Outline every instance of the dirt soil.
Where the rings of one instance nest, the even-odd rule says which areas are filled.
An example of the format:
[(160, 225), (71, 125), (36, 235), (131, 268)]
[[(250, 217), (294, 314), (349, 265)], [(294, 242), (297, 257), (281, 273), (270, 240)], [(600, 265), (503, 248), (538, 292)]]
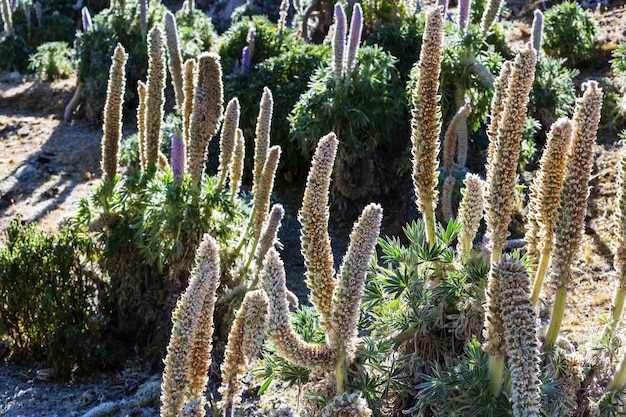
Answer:
[[(63, 220), (76, 213), (76, 202), (97, 185), (100, 179), (100, 150), (101, 128), (78, 120), (70, 123), (62, 121), (63, 109), (71, 97), (75, 83), (74, 79), (51, 83), (38, 83), (31, 80), (5, 74), (0, 77), (0, 146), (2, 150), (0, 161), (0, 234), (4, 231), (12, 219), (20, 215), (24, 221), (36, 221), (43, 229), (54, 231)], [(158, 377), (131, 363), (118, 373), (102, 374), (80, 383), (61, 383), (54, 380), (53, 371), (38, 363), (25, 368), (0, 362), (0, 416), (96, 416), (109, 409), (110, 415), (131, 416), (156, 415), (158, 400)], [(584, 249), (574, 274), (574, 291), (568, 305), (562, 332), (577, 345), (583, 346), (599, 334), (600, 324), (597, 318), (608, 312), (615, 282), (612, 262), (615, 198), (617, 187), (614, 169), (617, 165), (619, 148), (616, 135), (604, 132), (599, 139), (596, 154)], [(598, 38), (603, 48), (610, 51), (626, 37), (626, 0), (608, 1), (586, 2), (595, 5), (594, 14), (601, 30)], [(508, 39), (515, 43), (527, 42), (529, 36), (533, 10), (549, 6), (552, 2), (543, 0), (523, 1), (506, 1), (510, 12), (507, 17), (512, 23)], [(286, 246), (298, 246), (296, 213), (299, 206), (295, 200), (287, 205), (287, 214), (283, 227), (282, 239)], [(344, 250), (350, 224), (333, 225), (334, 244), (339, 260)], [(305, 290), (301, 279), (297, 279), (295, 283), (297, 293)], [(292, 267), (300, 274), (301, 262), (297, 261)], [(597, 76), (608, 76), (605, 65)], [(0, 361), (7, 350), (0, 345)]]

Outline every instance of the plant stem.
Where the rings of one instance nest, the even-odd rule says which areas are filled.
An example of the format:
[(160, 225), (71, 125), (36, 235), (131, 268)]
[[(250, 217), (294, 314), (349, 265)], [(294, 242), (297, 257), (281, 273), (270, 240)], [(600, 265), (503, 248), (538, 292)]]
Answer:
[(548, 330), (546, 334), (545, 345), (546, 349), (551, 349), (555, 345), (563, 319), (566, 304), (567, 288), (566, 286), (562, 286), (557, 289), (550, 322)]
[(499, 396), (502, 384), (503, 377), (504, 371), (504, 355), (490, 355), (489, 358), (488, 365), (490, 380), (490, 385), (491, 391), (494, 396)]
[(611, 317), (615, 323), (616, 322), (619, 321), (623, 310), (624, 304), (626, 297), (626, 287), (624, 284), (626, 280), (626, 273), (622, 272), (614, 297), (613, 304), (613, 308)]
[(532, 304), (536, 306), (542, 286), (545, 277), (548, 269), (551, 253), (551, 248), (547, 248), (542, 250), (540, 254), (540, 259), (533, 284), (533, 288), (530, 300), (531, 300)]
[(344, 350), (340, 349), (339, 357), (336, 366), (337, 395), (340, 395), (346, 392), (347, 370), (346, 358), (346, 354)]
[(626, 379), (626, 353), (620, 362), (619, 366), (610, 382), (607, 387), (607, 391), (612, 391), (620, 388)]
[(491, 256), (490, 261), (491, 267), (499, 262), (502, 254), (502, 248), (500, 247), (494, 247), (494, 248), (491, 253)]
[(423, 218), (426, 230), (427, 238), (431, 249), (435, 244), (435, 218), (434, 213), (432, 207), (432, 203), (429, 201), (424, 203), (424, 207), (425, 206), (423, 214)]

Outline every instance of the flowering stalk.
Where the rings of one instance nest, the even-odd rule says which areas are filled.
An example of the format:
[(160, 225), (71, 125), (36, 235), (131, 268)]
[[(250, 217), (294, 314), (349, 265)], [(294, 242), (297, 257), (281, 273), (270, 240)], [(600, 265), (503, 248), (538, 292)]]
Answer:
[(113, 54), (109, 75), (106, 100), (104, 112), (104, 119), (103, 128), (104, 134), (102, 144), (102, 163), (101, 163), (105, 181), (113, 181), (116, 175), (118, 164), (119, 145), (122, 133), (122, 109), (124, 97), (125, 83), (126, 79), (125, 74), (125, 65), (128, 57), (123, 46), (118, 43)]
[(183, 92), (184, 100), (184, 104), (182, 110), (183, 135), (182, 137), (186, 147), (188, 150), (189, 142), (190, 128), (189, 130), (191, 116), (193, 109), (193, 102), (195, 86), (194, 82), (196, 63), (195, 59), (188, 59), (184, 64), (184, 71), (183, 84), (184, 94)]
[(83, 7), (81, 11), (81, 19), (83, 31), (86, 32), (90, 30), (92, 26), (92, 19), (87, 7)]
[(558, 211), (565, 170), (566, 157), (572, 131), (572, 122), (566, 118), (561, 118), (553, 124), (547, 138), (546, 148), (541, 159), (539, 171), (530, 189), (530, 199), (528, 207), (528, 219), (526, 225), (526, 234), (525, 239), (528, 244), (528, 257), (532, 264), (536, 265), (531, 298), (532, 303), (536, 305), (539, 295), (548, 267), (553, 245), (555, 223), (558, 215)]
[(332, 45), (333, 47), (333, 63), (334, 77), (336, 82), (342, 80), (344, 75), (345, 55), (346, 31), (347, 22), (345, 13), (340, 3), (336, 3), (334, 7), (335, 20), (336, 22)]
[(186, 165), (186, 153), (185, 144), (182, 138), (182, 133), (177, 128), (172, 138), (171, 164), (173, 176), (175, 181), (180, 181), (184, 177)]
[(230, 166), (233, 156), (240, 114), (240, 107), (238, 99), (235, 96), (228, 104), (225, 112), (220, 141), (219, 167), (218, 170), (219, 175), (218, 188), (222, 185)]
[[(530, 90), (534, 78), (536, 58), (536, 51), (528, 44), (517, 56), (509, 77), (501, 73), (500, 78), (509, 78), (502, 114), (494, 119), (499, 126), (496, 138), (490, 137), (490, 146), (488, 158), (486, 189), (486, 205), (485, 216), (487, 227), (488, 248), (491, 252), (491, 267), (499, 262), (503, 247), (509, 234), (508, 229), (511, 218), (513, 195), (523, 127), (526, 116)], [(491, 388), (494, 395), (498, 395), (501, 387), (504, 363), (502, 340), (502, 325), (497, 300), (499, 289), (496, 276), (492, 270), (488, 281), (485, 329), (490, 321), (495, 330), (491, 338), (487, 338), (485, 345), (489, 347), (489, 364)], [(495, 133), (490, 127), (489, 132)], [(503, 66), (503, 72), (507, 70)]]
[(161, 32), (156, 25), (151, 31), (148, 38), (149, 50), (149, 63), (147, 79), (146, 104), (145, 115), (145, 140), (146, 162), (147, 166), (153, 165), (158, 162), (158, 156), (160, 145), (160, 132), (163, 115), (165, 80), (166, 80), (164, 64), (164, 51)]
[(272, 93), (270, 89), (264, 86), (263, 94), (261, 99), (258, 118), (257, 117), (254, 163), (253, 188), (253, 194), (257, 194), (258, 182), (261, 181), (263, 168), (264, 167), (268, 152), (270, 140), (271, 122), (274, 102)]
[(497, 18), (502, 7), (504, 3), (504, 0), (488, 0), (483, 13), (481, 24), (481, 28), (483, 35), (486, 35), (491, 29)]
[(355, 66), (357, 53), (361, 39), (363, 25), (362, 10), (360, 4), (356, 3), (353, 7), (353, 11), (348, 42), (348, 49), (346, 63), (346, 73), (351, 73)]
[(471, 5), (470, 0), (459, 0), (459, 25), (461, 32), (465, 32), (467, 29), (469, 21), (470, 9)]
[(593, 164), (593, 149), (599, 124), (602, 101), (602, 91), (594, 80), (583, 84), (584, 94), (578, 101), (573, 118), (574, 125), (569, 153), (567, 157), (565, 177), (562, 192), (555, 236), (554, 251), (552, 256), (550, 277), (551, 281), (556, 287), (556, 294), (545, 342), (546, 348), (551, 348), (555, 345), (564, 314), (572, 260), (578, 255), (584, 231), (584, 220), (587, 209), (588, 185)]
[(183, 108), (184, 102), (182, 60), (175, 17), (170, 11), (165, 14), (165, 28), (167, 43), (169, 62), (169, 68), (175, 95), (175, 99), (177, 107), (180, 112)]
[(472, 243), (480, 225), (480, 222), (483, 216), (484, 200), (483, 192), (484, 188), (484, 183), (477, 174), (467, 173), (464, 182), (465, 187), (461, 191), (463, 197), (460, 204), (458, 214), (458, 219), (460, 220), (461, 226), (458, 237), (457, 251), (460, 256), (461, 262), (464, 263), (469, 259), (472, 247)]
[(277, 28), (281, 34), (284, 30), (286, 26), (286, 21), (288, 13), (289, 5), (290, 4), (289, 0), (281, 0), (281, 2), (279, 10), (279, 18), (277, 24)]
[(413, 181), (417, 197), (417, 205), (422, 214), (426, 228), (427, 238), (431, 247), (435, 245), (435, 220), (434, 211), (438, 195), (436, 188), (438, 180), (438, 165), (437, 154), (439, 150), (439, 135), (441, 127), (440, 118), (440, 107), (438, 101), (438, 90), (443, 38), (443, 19), (440, 7), (428, 11), (420, 58), (417, 64), (418, 70), (417, 85), (413, 92), (413, 104), (411, 127), (412, 133)]
[(445, 178), (444, 183), (442, 188), (441, 203), (441, 209), (444, 222), (448, 222), (454, 219), (454, 213), (452, 201), (453, 193), (456, 182), (456, 178), (450, 175)]
[(618, 178), (619, 186), (617, 196), (618, 207), (617, 238), (617, 247), (613, 263), (619, 278), (618, 284), (615, 291), (611, 313), (611, 318), (614, 323), (620, 320), (626, 297), (626, 152), (622, 151), (620, 162), (620, 168), (618, 174)]
[(242, 49), (241, 68), (241, 75), (246, 75), (248, 72), (250, 68), (251, 62), (251, 55), (250, 50), (248, 46), (246, 46)]
[(1, 0), (2, 18), (4, 25), (4, 30), (7, 36), (13, 36), (13, 25), (11, 8), (9, 0)]
[(138, 101), (137, 116), (138, 140), (139, 154), (141, 170), (147, 168), (145, 139), (146, 127), (146, 95), (147, 87), (140, 79), (137, 86)]
[[(457, 112), (450, 123), (444, 137), (443, 154), (443, 163), (444, 167), (448, 173), (452, 172), (454, 166), (457, 144), (459, 128), (466, 120), (469, 117), (471, 110), (469, 103), (465, 103)], [(465, 145), (465, 153), (467, 152), (467, 148)], [(459, 153), (463, 150), (459, 148)]]
[(148, 31), (148, 24), (147, 20), (148, 8), (148, 0), (139, 0), (139, 8), (140, 12), (139, 14), (140, 30), (142, 37), (142, 39), (145, 39)]
[(534, 10), (534, 17), (532, 25), (531, 38), (531, 42), (538, 54), (541, 52), (542, 39), (544, 22), (544, 18), (543, 13), (539, 10)]
[(233, 163), (230, 167), (229, 174), (229, 179), (231, 194), (230, 199), (231, 203), (234, 202), (234, 197), (238, 194), (243, 174), (245, 151), (245, 141), (242, 130), (237, 128), (236, 141), (234, 151)]

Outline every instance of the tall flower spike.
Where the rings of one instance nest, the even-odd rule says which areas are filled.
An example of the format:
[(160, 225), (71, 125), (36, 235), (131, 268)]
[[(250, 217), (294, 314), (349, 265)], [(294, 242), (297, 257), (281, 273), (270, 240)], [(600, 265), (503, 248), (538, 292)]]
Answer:
[(502, 114), (499, 118), (497, 136), (489, 164), (487, 168), (486, 207), (487, 236), (489, 240), (489, 248), (492, 252), (492, 263), (497, 261), (509, 235), (508, 228), (511, 218), (512, 203), (523, 128), (526, 116), (530, 90), (534, 78), (536, 58), (536, 51), (528, 44), (525, 49), (518, 54), (509, 78), (506, 101), (504, 103)]
[[(281, 223), (285, 213), (283, 206), (279, 204), (275, 204), (272, 208), (269, 217), (262, 234), (255, 256), (255, 278), (259, 274), (262, 268), (263, 261), (270, 248), (274, 246)], [(255, 287), (252, 284), (251, 288)]]
[(528, 206), (528, 213), (525, 239), (528, 244), (528, 258), (533, 266), (532, 270), (535, 274), (531, 301), (536, 304), (547, 269), (553, 244), (554, 234), (553, 230), (556, 222), (565, 172), (566, 158), (572, 132), (572, 122), (566, 118), (560, 118), (552, 126), (547, 136), (546, 148), (541, 159), (538, 173), (530, 188), (530, 198)]
[(511, 399), (514, 417), (538, 417), (542, 415), (540, 411), (541, 406), (540, 375), (540, 355), (538, 347), (538, 332), (533, 304), (530, 300), (529, 278), (524, 266), (517, 262), (507, 261), (499, 262), (494, 270), (500, 281), (499, 307), (501, 311), (504, 328), (505, 342), (511, 379)]
[(2, 19), (4, 24), (4, 30), (8, 37), (13, 35), (13, 25), (11, 8), (10, 4), (10, 0), (1, 0), (2, 15)]
[(166, 79), (164, 61), (164, 51), (161, 31), (156, 25), (150, 32), (148, 38), (149, 49), (146, 99), (145, 122), (145, 140), (146, 162), (147, 166), (153, 165), (158, 162), (158, 153), (160, 146), (160, 135), (161, 125), (163, 118), (164, 95), (165, 83)]
[(257, 119), (254, 164), (253, 189), (253, 194), (257, 193), (258, 184), (262, 177), (262, 173), (268, 153), (270, 140), (271, 122), (274, 102), (272, 93), (270, 89), (265, 86), (260, 104), (259, 114)]
[(306, 282), (311, 292), (310, 301), (319, 313), (321, 326), (328, 333), (331, 328), (332, 304), (332, 295), (337, 284), (334, 278), (334, 262), (328, 229), (329, 211), (328, 206), (330, 182), (338, 146), (338, 141), (334, 133), (330, 133), (320, 139), (313, 157), (303, 197), (303, 204), (298, 215), (298, 219), (302, 226), (301, 233), (301, 252), (303, 256), (306, 269)]
[(144, 40), (147, 34), (148, 25), (147, 21), (148, 7), (148, 0), (139, 0), (140, 17), (140, 29), (142, 37)]
[(230, 165), (232, 161), (240, 115), (240, 107), (238, 99), (235, 96), (228, 104), (225, 112), (220, 141), (219, 170), (219, 184), (222, 184), (229, 170)]
[(569, 153), (567, 157), (565, 177), (561, 194), (560, 209), (555, 230), (555, 238), (554, 249), (550, 264), (550, 281), (556, 288), (556, 292), (550, 322), (546, 336), (545, 345), (550, 348), (555, 344), (564, 315), (568, 285), (570, 281), (570, 271), (572, 260), (578, 256), (584, 231), (584, 220), (587, 209), (588, 185), (593, 164), (593, 150), (600, 118), (602, 103), (602, 92), (596, 81), (590, 81), (583, 84), (583, 98), (578, 100), (573, 118), (574, 126)]
[(444, 167), (448, 173), (452, 172), (454, 164), (457, 147), (457, 138), (460, 125), (465, 122), (471, 111), (470, 103), (467, 103), (459, 109), (451, 121), (446, 131), (444, 139), (443, 162)]
[[(498, 262), (509, 233), (508, 228), (511, 218), (513, 198), (523, 125), (525, 121), (530, 90), (534, 77), (536, 58), (536, 52), (529, 44), (518, 55), (510, 75), (502, 115), (496, 119), (499, 125), (496, 139), (491, 138), (489, 161), (487, 168), (487, 176), (485, 197), (485, 218), (487, 225), (488, 248), (491, 252), (491, 266)], [(485, 329), (490, 321), (496, 336), (490, 338), (489, 369), (492, 393), (499, 396), (504, 368), (504, 358), (501, 334), (502, 328), (497, 305), (497, 299), (499, 291), (497, 279), (492, 270), (488, 282), (487, 295), (489, 307), (485, 314)]]
[(481, 24), (481, 29), (483, 34), (487, 34), (491, 29), (495, 22), (504, 3), (504, 0), (488, 0), (483, 13)]
[(280, 157), (281, 150), (280, 146), (276, 145), (269, 150), (267, 159), (263, 171), (261, 181), (258, 187), (257, 192), (254, 196), (253, 202), (254, 220), (254, 235), (256, 239), (260, 238), (261, 233), (268, 211), (270, 198), (274, 183), (276, 171)]
[(81, 20), (82, 24), (83, 32), (86, 32), (90, 30), (92, 26), (92, 19), (87, 7), (83, 7), (81, 11)]
[(161, 417), (177, 417), (183, 408), (189, 384), (189, 372), (191, 365), (192, 348), (196, 331), (207, 301), (215, 299), (215, 294), (219, 281), (219, 267), (218, 246), (214, 239), (207, 234), (205, 234), (196, 254), (196, 267), (192, 272), (187, 290), (182, 294), (172, 315), (173, 326), (166, 357), (161, 388)]
[(122, 45), (118, 42), (113, 55), (109, 75), (106, 102), (104, 110), (104, 121), (103, 128), (104, 134), (102, 146), (102, 168), (105, 181), (110, 181), (114, 179), (118, 168), (118, 161), (119, 145), (122, 133), (122, 109), (125, 87), (125, 67), (127, 55)]
[(626, 153), (623, 149), (621, 153), (619, 172), (618, 170), (618, 180), (619, 186), (617, 194), (618, 210), (617, 215), (618, 219), (617, 226), (617, 246), (613, 263), (616, 271), (619, 277), (619, 281), (614, 294), (611, 316), (614, 321), (618, 321), (622, 313), (626, 296)]
[(181, 180), (184, 176), (185, 172), (186, 156), (186, 152), (185, 145), (182, 139), (182, 135), (179, 129), (176, 130), (172, 137), (171, 165), (172, 169), (172, 173), (175, 180)]
[(183, 128), (183, 140), (187, 149), (189, 145), (189, 140), (190, 128), (189, 130), (191, 116), (193, 108), (193, 101), (195, 86), (194, 82), (196, 62), (195, 59), (188, 59), (184, 64), (184, 76), (183, 80), (184, 96), (184, 105), (182, 110)]
[(204, 53), (199, 56), (197, 67), (193, 108), (190, 120), (190, 132), (188, 148), (189, 173), (194, 182), (199, 182), (204, 171), (207, 146), (217, 132), (220, 119), (222, 115), (223, 97), (222, 72), (219, 55), (212, 53)]
[(361, 42), (361, 38), (363, 25), (363, 21), (361, 5), (359, 3), (355, 3), (353, 7), (353, 11), (348, 42), (348, 47), (346, 63), (346, 73), (351, 73), (355, 66), (358, 49)]
[(539, 55), (541, 50), (543, 31), (544, 22), (544, 18), (543, 13), (539, 10), (534, 10), (534, 17), (532, 25), (531, 38), (531, 42), (533, 46)]
[(467, 173), (464, 182), (464, 187), (461, 192), (463, 196), (459, 207), (458, 216), (461, 226), (458, 237), (457, 251), (458, 251), (462, 262), (465, 263), (469, 258), (472, 247), (472, 243), (480, 225), (480, 222), (483, 216), (484, 202), (484, 197), (483, 193), (484, 187), (484, 183), (477, 174)]
[(487, 162), (486, 165), (488, 166), (493, 164), (493, 157), (497, 145), (498, 133), (501, 119), (504, 109), (504, 105), (507, 99), (508, 95), (507, 89), (513, 66), (511, 61), (505, 61), (503, 64), (499, 75), (494, 82), (494, 93), (491, 104), (490, 120), (487, 132), (489, 141)]
[(273, 343), (280, 355), (295, 364), (303, 367), (330, 370), (337, 360), (336, 352), (327, 346), (308, 343), (301, 340), (291, 326), (291, 317), (286, 299), (286, 290), (284, 265), (278, 253), (274, 248), (270, 248), (264, 262), (263, 281), (270, 303), (269, 312), (268, 337)]
[(244, 162), (245, 156), (245, 140), (241, 129), (237, 129), (236, 141), (234, 151), (233, 163), (230, 168), (229, 175), (229, 179), (231, 194), (230, 200), (233, 202), (235, 197), (238, 193), (240, 188), (243, 175)]
[(286, 21), (288, 13), (289, 5), (290, 1), (288, 0), (281, 0), (281, 2), (279, 10), (279, 18), (277, 23), (277, 27), (279, 31), (279, 32), (283, 32), (286, 26)]
[(182, 66), (182, 58), (180, 50), (177, 27), (175, 17), (170, 11), (165, 14), (165, 28), (167, 43), (169, 62), (169, 68), (175, 95), (175, 100), (179, 111), (182, 111), (184, 104), (183, 77)]
[(336, 81), (343, 79), (345, 62), (345, 54), (346, 32), (347, 21), (345, 13), (340, 3), (336, 3), (334, 7), (335, 23), (335, 30), (332, 43), (333, 49), (333, 65), (334, 77)]
[(382, 207), (377, 204), (370, 204), (364, 208), (359, 220), (355, 224), (350, 237), (350, 244), (341, 266), (339, 274), (338, 285), (333, 295), (333, 312), (331, 318), (330, 346), (337, 350), (339, 358), (336, 375), (338, 392), (343, 394), (346, 390), (347, 376), (347, 365), (354, 360), (355, 344), (358, 332), (358, 323), (362, 296), (368, 267), (371, 261), (379, 234), (382, 220)]
[(145, 135), (146, 133), (146, 98), (147, 88), (145, 84), (140, 79), (137, 86), (138, 100), (139, 100), (137, 112), (137, 119), (139, 156), (141, 168), (144, 169), (147, 167), (146, 154)]
[(459, 27), (464, 33), (467, 29), (469, 21), (471, 2), (470, 0), (459, 0)]
[(231, 417), (235, 406), (239, 403), (241, 391), (243, 384), (241, 380), (249, 366), (253, 364), (262, 347), (267, 318), (268, 299), (263, 290), (255, 290), (247, 293), (240, 308), (237, 312), (229, 334), (225, 352), (225, 359), (221, 369), (222, 375), (222, 384), (219, 391), (222, 396), (219, 407), (225, 416)]
[(413, 104), (411, 127), (412, 133), (413, 181), (417, 197), (417, 205), (424, 218), (428, 240), (431, 246), (435, 244), (435, 226), (434, 211), (438, 197), (436, 188), (438, 181), (438, 163), (437, 156), (439, 149), (439, 136), (441, 127), (440, 116), (441, 111), (438, 101), (438, 90), (443, 37), (443, 19), (440, 7), (432, 8), (428, 13), (419, 60), (417, 64), (418, 70), (417, 84), (413, 92)]
[(454, 219), (454, 213), (452, 199), (453, 201), (453, 195), (454, 187), (456, 183), (456, 177), (449, 175), (445, 179), (442, 189), (441, 202), (441, 209), (443, 217), (443, 221), (446, 223)]

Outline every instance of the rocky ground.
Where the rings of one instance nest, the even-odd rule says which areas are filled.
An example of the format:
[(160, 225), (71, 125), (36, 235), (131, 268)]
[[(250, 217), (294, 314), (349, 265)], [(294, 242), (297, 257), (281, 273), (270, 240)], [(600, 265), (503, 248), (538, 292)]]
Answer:
[[(61, 221), (75, 213), (77, 201), (98, 183), (100, 176), (100, 129), (78, 120), (70, 123), (62, 121), (63, 108), (71, 97), (75, 83), (73, 79), (52, 83), (39, 83), (4, 73), (0, 78), (0, 146), (2, 150), (0, 161), (0, 232), (4, 231), (12, 218), (20, 216), (27, 221), (36, 221), (45, 230), (55, 230)], [(114, 415), (144, 416), (157, 414), (159, 376), (145, 371), (141, 366), (129, 362), (122, 371), (99, 375), (78, 383), (61, 383), (55, 380), (51, 370), (38, 363), (26, 368), (0, 363), (0, 416), (102, 416), (108, 409)], [(582, 346), (598, 335), (600, 315), (608, 312), (614, 284), (611, 247), (616, 186), (615, 175), (618, 147), (615, 135), (604, 132), (597, 146), (584, 251), (575, 274), (575, 294), (570, 300), (563, 329), (570, 339)], [(602, 29), (599, 38), (603, 47), (610, 48), (626, 37), (626, 0), (595, 2), (594, 15)], [(509, 38), (516, 43), (528, 39), (533, 10), (544, 5), (544, 0), (529, 1), (507, 1), (511, 12), (507, 18), (513, 23)], [(292, 247), (298, 244), (296, 213), (299, 204), (295, 202), (289, 206), (282, 239)], [(343, 251), (349, 229), (348, 224), (334, 225), (338, 252)], [(302, 279), (294, 283), (302, 288)]]

